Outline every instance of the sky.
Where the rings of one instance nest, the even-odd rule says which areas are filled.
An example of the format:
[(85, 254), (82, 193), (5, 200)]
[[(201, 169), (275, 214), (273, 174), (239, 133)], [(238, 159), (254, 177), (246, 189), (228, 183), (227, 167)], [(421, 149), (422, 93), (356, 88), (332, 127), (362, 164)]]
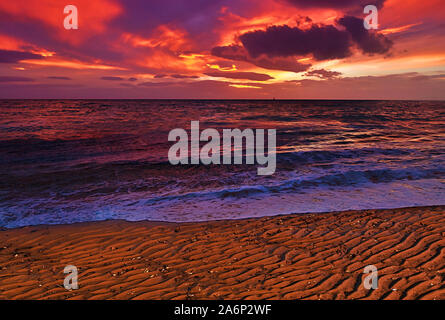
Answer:
[[(375, 99), (445, 100), (445, 0), (155, 0), (78, 0), (70, 2), (59, 0), (16, 0), (0, 2), (0, 98), (62, 98), (83, 99), (91, 98), (196, 99)], [(369, 31), (363, 27), (364, 7), (371, 4), (378, 8), (378, 29)], [(78, 8), (78, 29), (65, 30), (64, 25), (64, 6), (72, 4)]]

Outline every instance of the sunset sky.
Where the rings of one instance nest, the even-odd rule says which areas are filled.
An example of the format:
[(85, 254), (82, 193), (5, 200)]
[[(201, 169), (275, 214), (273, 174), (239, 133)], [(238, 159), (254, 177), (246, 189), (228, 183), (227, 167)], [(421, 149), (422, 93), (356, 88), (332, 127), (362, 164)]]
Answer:
[[(439, 0), (184, 0), (80, 0), (69, 2), (58, 0), (17, 0), (0, 2), (0, 98), (175, 98), (332, 99), (445, 99), (445, 1)], [(379, 9), (379, 29), (368, 32), (363, 26), (363, 7), (374, 3)], [(77, 5), (79, 13), (79, 30), (64, 30), (64, 7), (69, 4)]]

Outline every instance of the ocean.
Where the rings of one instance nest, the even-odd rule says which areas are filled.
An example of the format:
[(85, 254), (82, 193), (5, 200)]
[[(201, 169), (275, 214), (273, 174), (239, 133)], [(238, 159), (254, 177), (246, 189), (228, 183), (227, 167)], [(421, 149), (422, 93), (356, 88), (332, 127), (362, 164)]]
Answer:
[[(445, 101), (352, 101), (170, 100), (0, 100), (0, 227), (10, 228), (40, 224), (60, 224), (111, 219), (187, 222), (267, 216), (283, 214), (436, 205), (445, 205)], [(276, 172), (269, 176), (257, 176), (257, 165), (170, 165), (167, 152), (173, 143), (168, 141), (168, 134), (174, 127), (189, 130), (191, 121), (199, 121), (201, 129), (248, 128), (276, 129), (277, 146), (276, 151), (277, 163)]]

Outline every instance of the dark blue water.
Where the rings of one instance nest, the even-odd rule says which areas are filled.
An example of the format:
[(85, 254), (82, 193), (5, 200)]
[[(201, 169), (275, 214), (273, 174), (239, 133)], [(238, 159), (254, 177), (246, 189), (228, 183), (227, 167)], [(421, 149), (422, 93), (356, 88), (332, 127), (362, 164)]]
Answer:
[[(318, 212), (354, 209), (387, 208), (427, 205), (444, 205), (445, 149), (445, 102), (395, 101), (159, 101), (125, 100), (102, 101), (90, 100), (2, 100), (0, 104), (0, 226), (9, 227), (48, 223), (55, 224), (109, 219), (187, 221), (240, 218), (298, 212)], [(203, 165), (171, 166), (167, 157), (171, 143), (167, 139), (169, 131), (175, 128), (189, 129), (191, 120), (199, 120), (201, 129), (212, 128), (260, 128), (277, 130), (277, 170), (273, 176), (257, 176), (257, 165)]]

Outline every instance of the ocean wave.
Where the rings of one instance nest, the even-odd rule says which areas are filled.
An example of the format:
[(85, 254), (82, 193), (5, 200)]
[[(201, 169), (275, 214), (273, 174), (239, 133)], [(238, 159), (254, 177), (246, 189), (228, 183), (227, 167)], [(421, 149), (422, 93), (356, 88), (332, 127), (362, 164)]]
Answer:
[(386, 183), (399, 180), (411, 180), (436, 179), (445, 176), (445, 168), (432, 169), (412, 168), (407, 169), (391, 170), (387, 169), (356, 171), (349, 171), (342, 173), (338, 173), (317, 177), (302, 179), (291, 179), (278, 184), (269, 186), (263, 185), (243, 186), (236, 188), (231, 188), (209, 191), (190, 192), (177, 195), (171, 195), (155, 197), (146, 200), (145, 204), (157, 204), (161, 202), (177, 200), (186, 200), (198, 198), (206, 199), (217, 198), (221, 199), (232, 198), (244, 198), (253, 196), (289, 193), (298, 192), (304, 192), (308, 189), (319, 189), (336, 187), (353, 186), (371, 184)]
[[(280, 101), (240, 100), (236, 101), (148, 100), (135, 101), (131, 100), (5, 100), (0, 103), (0, 225), (15, 226), (39, 223), (62, 223), (108, 219), (156, 219), (172, 221), (190, 221), (298, 212), (314, 212), (343, 209), (443, 204), (445, 150), (443, 131), (444, 101)], [(257, 176), (258, 165), (171, 165), (168, 161), (168, 151), (172, 143), (167, 141), (168, 131), (178, 127), (188, 129), (192, 120), (200, 120), (201, 128), (260, 128), (277, 130), (277, 166), (273, 176)]]

